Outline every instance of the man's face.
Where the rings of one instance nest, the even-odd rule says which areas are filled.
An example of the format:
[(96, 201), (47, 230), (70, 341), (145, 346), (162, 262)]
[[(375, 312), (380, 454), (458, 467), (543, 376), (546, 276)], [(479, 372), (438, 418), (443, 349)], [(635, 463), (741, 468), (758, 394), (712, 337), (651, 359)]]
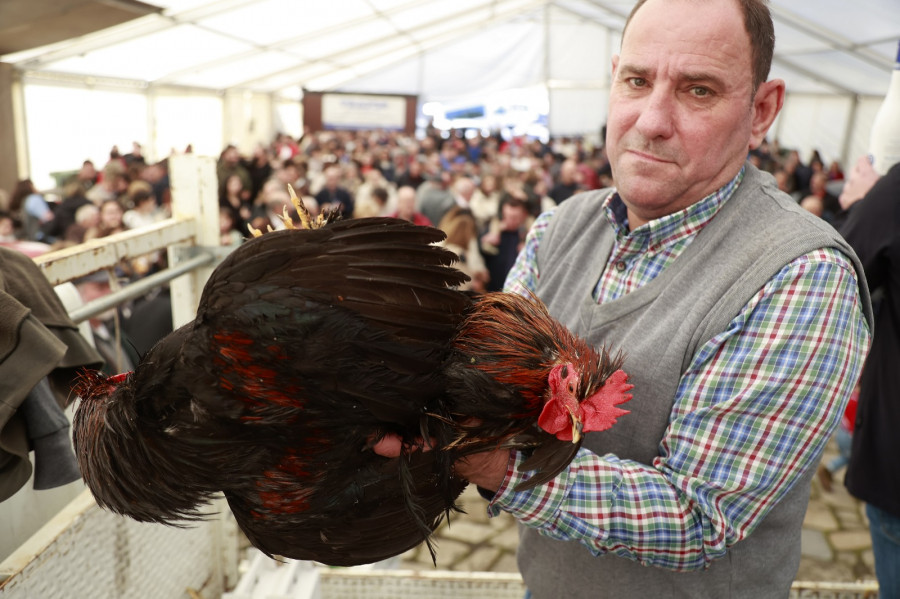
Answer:
[(617, 188), (628, 208), (631, 228), (687, 207), (725, 184), (737, 173), (751, 145), (752, 99), (751, 45), (736, 1), (730, 0), (697, 3), (690, 0), (651, 0), (635, 14), (624, 35), (621, 54), (613, 58), (613, 79), (610, 94), (607, 149)]
[(415, 212), (415, 202), (416, 198), (414, 190), (407, 188), (402, 188), (398, 190), (397, 199), (397, 207), (398, 217), (405, 220), (412, 220)]

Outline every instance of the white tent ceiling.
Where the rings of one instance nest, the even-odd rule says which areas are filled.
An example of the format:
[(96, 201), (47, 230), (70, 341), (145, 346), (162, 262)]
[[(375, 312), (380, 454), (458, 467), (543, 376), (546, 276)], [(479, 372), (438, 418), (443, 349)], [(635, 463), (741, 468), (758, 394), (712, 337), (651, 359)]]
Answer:
[[(498, 89), (545, 84), (583, 88), (587, 82), (603, 87), (610, 50), (614, 51), (632, 0), (150, 0), (161, 10), (103, 30), (52, 44), (0, 56), (27, 77), (215, 89), (242, 89), (297, 97), (301, 89), (368, 91), (418, 94), (424, 99), (443, 99)], [(893, 0), (771, 0), (778, 38), (773, 75), (787, 79), (789, 92), (883, 96), (900, 34), (900, 2)], [(19, 4), (32, 6), (46, 0), (31, 0)], [(590, 46), (592, 36), (604, 46)], [(15, 11), (3, 20), (16, 19)]]
[[(69, 169), (87, 157), (100, 161), (111, 145), (142, 141), (150, 158), (159, 159), (192, 143), (195, 151), (216, 155), (225, 143), (236, 143), (243, 151), (265, 142), (277, 131), (301, 134), (299, 101), (305, 90), (418, 95), (421, 104), (433, 100), (455, 105), (488, 101), (507, 90), (526, 90), (543, 98), (551, 135), (598, 135), (606, 119), (610, 58), (618, 49), (625, 19), (636, 0), (148, 0), (0, 0), (0, 73), (11, 68), (20, 90), (15, 98), (18, 172), (47, 182), (50, 172)], [(771, 76), (785, 79), (789, 98), (770, 133), (786, 147), (798, 148), (805, 157), (814, 149), (846, 165), (866, 150), (873, 117), (887, 89), (900, 35), (900, 0), (769, 0), (776, 27), (776, 53)]]

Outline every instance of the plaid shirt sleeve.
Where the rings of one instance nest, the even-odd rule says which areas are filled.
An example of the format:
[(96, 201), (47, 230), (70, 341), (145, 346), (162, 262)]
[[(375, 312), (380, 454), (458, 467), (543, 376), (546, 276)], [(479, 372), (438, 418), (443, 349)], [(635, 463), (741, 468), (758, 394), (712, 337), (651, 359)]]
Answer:
[[(582, 542), (593, 554), (612, 553), (647, 564), (675, 570), (701, 569), (723, 554), (730, 545), (746, 537), (807, 470), (814, 467), (838, 421), (860, 371), (870, 335), (859, 302), (856, 274), (846, 257), (834, 250), (823, 248), (792, 261), (757, 294), (723, 332), (704, 345), (681, 380), (667, 431), (652, 466), (593, 453), (582, 448), (567, 470), (550, 482), (517, 494), (511, 489), (529, 474), (516, 472), (523, 455), (514, 454), (504, 484), (490, 503), (489, 514), (508, 511), (524, 524), (554, 538)], [(528, 258), (521, 258), (515, 275), (508, 279), (511, 290), (536, 280), (537, 272), (522, 267)]]
[(538, 273), (536, 261), (537, 249), (549, 225), (554, 212), (551, 210), (540, 215), (532, 225), (526, 238), (525, 244), (508, 274), (504, 286), (504, 291), (516, 293), (520, 295), (529, 296), (536, 291)]

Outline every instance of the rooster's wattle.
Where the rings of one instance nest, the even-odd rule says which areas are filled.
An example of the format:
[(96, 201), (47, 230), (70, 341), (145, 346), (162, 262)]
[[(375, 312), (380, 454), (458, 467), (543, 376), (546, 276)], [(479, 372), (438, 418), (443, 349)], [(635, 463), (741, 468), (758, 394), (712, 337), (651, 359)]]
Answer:
[[(630, 398), (620, 361), (586, 345), (551, 318), (539, 301), (499, 292), (476, 298), (455, 289), (466, 277), (450, 265), (456, 256), (433, 244), (444, 237), (440, 231), (386, 218), (322, 222), (318, 228), (270, 232), (240, 246), (217, 267), (205, 287), (195, 320), (160, 341), (129, 376), (109, 379), (85, 373), (74, 423), (75, 446), (85, 481), (101, 506), (141, 521), (170, 523), (202, 517), (199, 508), (222, 491), (248, 540), (267, 554), (339, 565), (368, 563), (396, 555), (427, 539), (468, 483), (453, 474), (453, 462), (464, 455), (499, 447), (531, 449), (533, 453), (525, 465), (536, 472), (528, 487), (550, 479), (569, 463), (583, 433), (609, 428), (624, 411), (614, 406)], [(371, 447), (388, 434), (411, 446), (430, 438), (432, 452), (405, 451), (397, 458), (382, 458)]]

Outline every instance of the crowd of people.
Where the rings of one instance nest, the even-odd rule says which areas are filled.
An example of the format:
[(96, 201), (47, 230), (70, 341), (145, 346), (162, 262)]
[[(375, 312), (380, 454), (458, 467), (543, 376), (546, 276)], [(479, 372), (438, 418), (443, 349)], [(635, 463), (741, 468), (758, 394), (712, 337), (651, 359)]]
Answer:
[[(282, 133), (245, 154), (232, 144), (225, 147), (217, 159), (221, 244), (235, 247), (249, 237), (249, 229), (282, 229), (285, 208), (296, 218), (287, 187), (292, 186), (313, 216), (325, 210), (338, 210), (344, 218), (394, 216), (420, 225), (437, 226), (448, 236), (444, 244), (459, 256), (458, 267), (471, 277), (465, 287), (478, 291), (499, 291), (524, 244), (529, 227), (539, 215), (580, 192), (614, 185), (605, 149), (577, 137), (559, 137), (548, 142), (461, 131), (442, 132), (430, 127), (421, 138), (393, 131), (310, 131), (298, 139)], [(21, 247), (33, 255), (152, 224), (172, 215), (167, 160), (149, 161), (136, 141), (125, 155), (114, 145), (106, 162), (99, 167), (87, 159), (58, 189), (43, 193), (28, 179), (21, 180), (8, 194), (0, 190), (0, 204), (0, 243)], [(796, 150), (782, 150), (776, 142), (765, 142), (750, 154), (751, 162), (774, 175), (780, 188), (792, 195), (800, 205), (830, 221), (840, 210), (833, 184), (843, 180), (840, 164), (834, 161), (826, 168), (817, 151), (804, 163)], [(164, 251), (121, 262), (116, 272), (122, 279), (134, 280), (166, 266)], [(83, 281), (85, 287), (97, 281)]]
[[(223, 149), (217, 161), (221, 243), (233, 247), (249, 237), (249, 227), (261, 230), (284, 228), (284, 209), (296, 217), (287, 188), (290, 184), (313, 215), (335, 209), (345, 218), (391, 216), (442, 229), (448, 237), (444, 244), (459, 256), (458, 267), (471, 277), (466, 287), (478, 291), (499, 291), (523, 246), (530, 226), (539, 215), (581, 192), (615, 185), (604, 147), (576, 137), (559, 137), (548, 142), (461, 131), (443, 132), (430, 128), (420, 138), (393, 131), (309, 131), (299, 139), (283, 134), (245, 154), (232, 144)], [(89, 159), (52, 194), (41, 193), (29, 179), (21, 180), (9, 194), (0, 193), (0, 242), (33, 244), (26, 248), (35, 254), (150, 225), (172, 215), (167, 160), (147, 160), (139, 143), (134, 141), (130, 152), (123, 154), (113, 145), (107, 161), (99, 168)], [(748, 155), (753, 165), (774, 175), (777, 185), (806, 209), (832, 223), (841, 214), (838, 198), (844, 175), (837, 160), (826, 165), (816, 150), (805, 163), (797, 151), (780, 148), (777, 141), (765, 141)], [(117, 270), (121, 277), (134, 280), (166, 266), (164, 251), (123, 262)]]
[[(304, 134), (299, 140), (283, 134), (243, 155), (233, 144), (224, 148), (217, 161), (222, 244), (233, 245), (248, 237), (248, 225), (261, 230), (283, 228), (283, 208), (293, 211), (287, 190), (290, 184), (313, 215), (336, 208), (344, 218), (391, 216), (442, 229), (448, 236), (446, 244), (460, 256), (459, 267), (472, 277), (469, 285), (475, 290), (499, 290), (523, 243), (528, 229), (538, 215), (580, 192), (614, 185), (604, 147), (587, 144), (583, 139), (565, 137), (546, 142), (521, 138), (507, 140), (498, 135), (465, 134), (462, 130), (444, 133), (430, 128), (422, 139), (392, 131), (327, 131)], [(11, 242), (18, 240), (43, 243), (49, 251), (157, 222), (171, 214), (167, 161), (148, 162), (138, 141), (124, 156), (113, 146), (108, 161), (99, 169), (88, 159), (50, 200), (28, 179), (19, 181), (0, 208), (0, 241)], [(816, 150), (805, 164), (796, 150), (781, 150), (776, 142), (765, 142), (749, 156), (754, 165), (773, 174), (780, 188), (793, 196), (803, 207), (831, 222), (840, 211), (837, 199), (844, 174), (837, 160), (826, 166)], [(131, 276), (141, 276), (163, 265), (165, 257), (159, 253), (152, 262), (144, 259), (124, 265)]]

